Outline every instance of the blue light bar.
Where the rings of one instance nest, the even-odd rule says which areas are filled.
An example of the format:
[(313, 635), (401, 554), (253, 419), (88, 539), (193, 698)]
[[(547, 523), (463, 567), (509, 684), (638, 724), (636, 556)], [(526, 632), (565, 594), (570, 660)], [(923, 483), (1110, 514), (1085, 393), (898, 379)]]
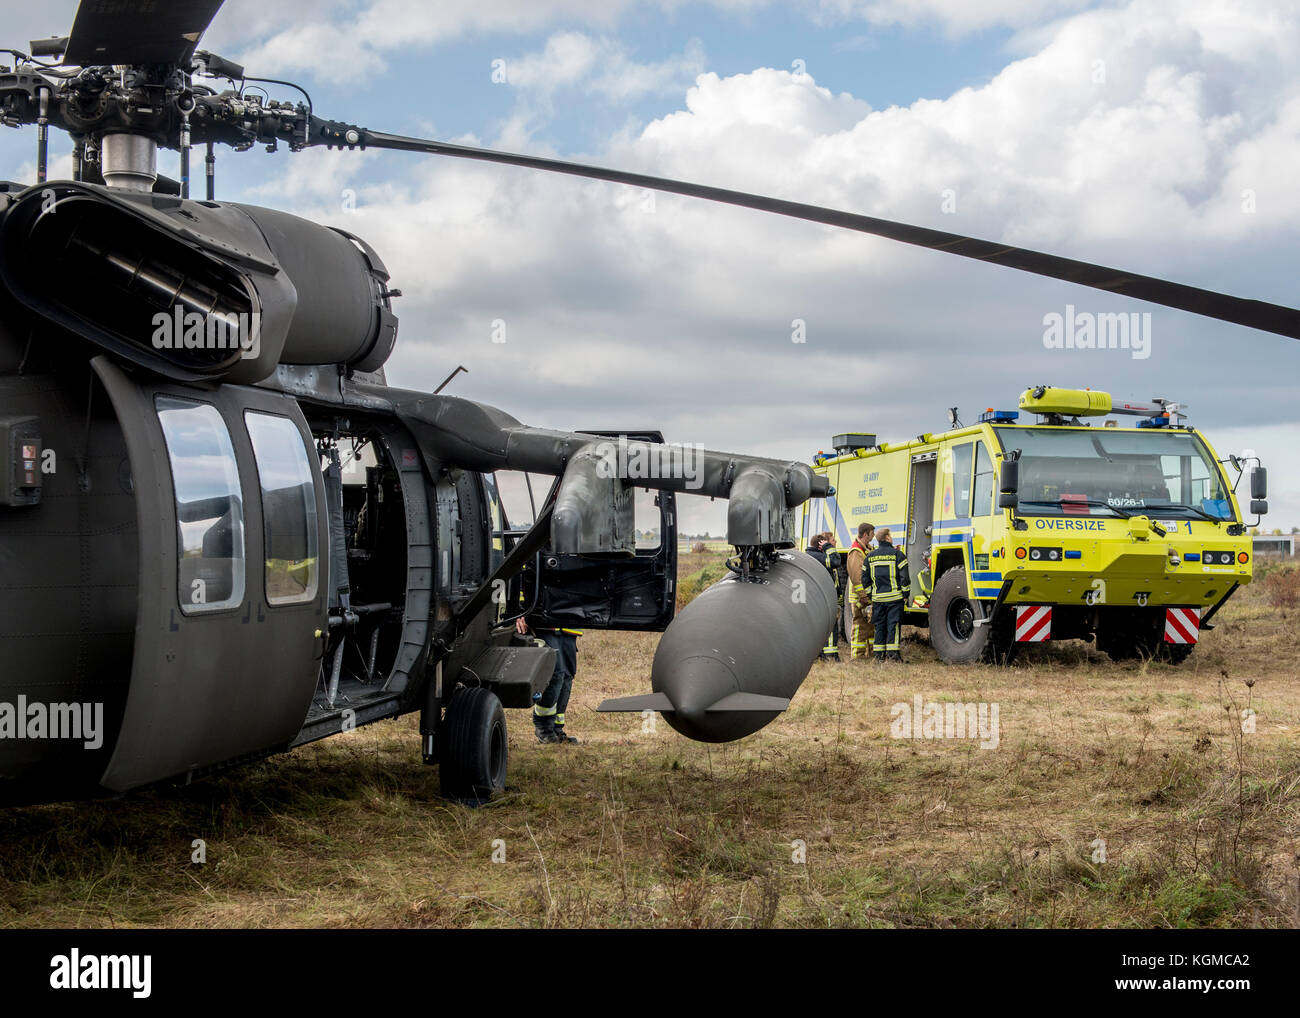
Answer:
[(1184, 560), (1190, 562), (1197, 562), (1201, 561), (1201, 554), (1197, 552), (1188, 552), (1183, 555)]
[(1082, 557), (1082, 551), (1077, 549), (1066, 549), (1063, 556), (1067, 559), (1077, 559)]
[(1140, 429), (1145, 428), (1164, 428), (1168, 426), (1170, 422), (1169, 418), (1162, 416), (1157, 416), (1138, 421), (1136, 427)]
[(1014, 421), (1018, 419), (1019, 415), (1018, 411), (1004, 410), (991, 410), (986, 412), (980, 416), (979, 421), (981, 423), (991, 422), (996, 423), (1005, 423)]

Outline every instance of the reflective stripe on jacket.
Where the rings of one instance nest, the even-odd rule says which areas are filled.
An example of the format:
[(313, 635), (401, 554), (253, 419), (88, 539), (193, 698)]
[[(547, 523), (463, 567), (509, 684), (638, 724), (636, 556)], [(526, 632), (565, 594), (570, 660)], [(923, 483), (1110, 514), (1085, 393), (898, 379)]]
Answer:
[(911, 587), (906, 555), (891, 544), (884, 544), (866, 556), (863, 572), (863, 585), (869, 592), (873, 602), (888, 602), (902, 599)]
[(863, 565), (868, 552), (855, 538), (850, 548), (847, 558), (847, 568), (850, 586), (850, 592), (855, 595), (861, 592), (863, 588)]

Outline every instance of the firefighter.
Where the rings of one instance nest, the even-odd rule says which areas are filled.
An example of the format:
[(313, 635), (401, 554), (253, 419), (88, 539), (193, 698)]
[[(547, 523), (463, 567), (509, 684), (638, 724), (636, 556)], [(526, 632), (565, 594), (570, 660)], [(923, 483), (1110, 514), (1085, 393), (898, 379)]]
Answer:
[[(834, 540), (832, 532), (825, 532), (813, 536), (805, 552), (819, 561), (826, 567), (837, 590), (837, 605), (840, 597), (838, 578), (839, 556), (834, 550)], [(838, 610), (836, 620), (832, 625), (820, 656), (824, 660), (840, 661), (838, 645), (840, 625)]]
[[(533, 718), (537, 740), (543, 744), (578, 743), (578, 739), (565, 733), (565, 711), (569, 700), (577, 662), (577, 638), (583, 631), (574, 629), (545, 629), (537, 628), (534, 634), (556, 652), (556, 661), (551, 680), (540, 695), (535, 695)], [(522, 616), (516, 622), (516, 632), (526, 636), (532, 628)]]
[(863, 587), (869, 593), (873, 606), (873, 651), (876, 660), (902, 661), (900, 650), (900, 632), (904, 606), (911, 587), (906, 554), (893, 546), (889, 529), (883, 527), (877, 534), (878, 547), (866, 556), (863, 571)]
[(870, 549), (874, 528), (872, 524), (864, 522), (859, 525), (858, 534), (851, 546), (847, 556), (848, 590), (846, 596), (850, 599), (852, 610), (852, 631), (850, 635), (851, 659), (858, 659), (867, 657), (867, 648), (872, 639), (872, 628), (869, 616), (869, 596), (864, 581), (863, 566)]

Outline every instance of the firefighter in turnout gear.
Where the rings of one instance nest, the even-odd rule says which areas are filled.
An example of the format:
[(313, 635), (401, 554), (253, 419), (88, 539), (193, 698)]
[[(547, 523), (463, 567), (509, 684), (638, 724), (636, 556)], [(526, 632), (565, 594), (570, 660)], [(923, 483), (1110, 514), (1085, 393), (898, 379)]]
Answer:
[(878, 547), (866, 556), (863, 572), (863, 585), (869, 594), (874, 607), (873, 621), (874, 631), (873, 648), (875, 660), (901, 661), (900, 644), (900, 632), (904, 605), (911, 589), (906, 554), (893, 546), (889, 529), (883, 527), (877, 535)]
[(850, 636), (851, 659), (866, 658), (868, 646), (872, 639), (872, 626), (869, 616), (870, 599), (863, 570), (874, 532), (873, 524), (865, 522), (859, 525), (858, 534), (850, 548), (847, 558), (848, 589), (845, 596), (850, 600), (852, 611), (852, 630)]
[[(534, 634), (556, 652), (556, 661), (551, 680), (541, 694), (537, 695), (533, 709), (535, 732), (539, 742), (546, 744), (579, 742), (577, 738), (567, 735), (565, 731), (565, 712), (569, 700), (577, 662), (577, 637), (583, 634), (581, 630), (563, 628), (559, 629), (536, 629)], [(521, 617), (516, 623), (516, 632), (528, 635), (531, 626)]]

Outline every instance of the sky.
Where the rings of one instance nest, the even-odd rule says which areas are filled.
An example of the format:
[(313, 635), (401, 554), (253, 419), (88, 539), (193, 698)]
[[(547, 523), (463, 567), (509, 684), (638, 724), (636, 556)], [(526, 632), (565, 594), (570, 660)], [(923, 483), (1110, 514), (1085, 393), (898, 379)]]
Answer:
[[(1300, 231), (1300, 73), (1300, 10), (1288, 0), (1042, 0), (785, 0), (445, 0), (287, 0), (278, 4), (229, 0), (201, 45), (246, 65), (249, 75), (295, 80), (309, 91), (317, 114), (387, 131), (574, 159), (772, 195), (988, 238), (1295, 307), (1295, 253)], [(834, 229), (707, 203), (530, 171), (399, 153), (253, 151), (218, 155), (217, 198), (281, 208), (360, 233), (380, 251), (401, 290), (399, 344), (386, 369), (392, 384), (429, 390), (463, 363), (448, 392), (500, 406), (527, 424), (566, 429), (660, 429), (668, 440), (805, 461), (846, 430), (897, 440), (944, 428), (952, 405), (969, 421), (1036, 384), (1107, 390), (1122, 398), (1177, 398), (1222, 457), (1252, 449), (1270, 469), (1270, 527), (1300, 525), (1300, 342), (1082, 288)], [(1141, 350), (1048, 348), (1044, 336), (1052, 316), (1150, 312)], [(69, 30), (76, 2), (52, 0), (6, 14), (5, 35), (14, 45)], [(34, 180), (35, 132), (0, 131), (0, 179)], [(681, 498), (682, 530), (721, 532), (724, 506)], [(69, 142), (54, 139), (55, 172), (67, 173)], [(160, 171), (176, 176), (176, 153), (160, 153)]]

